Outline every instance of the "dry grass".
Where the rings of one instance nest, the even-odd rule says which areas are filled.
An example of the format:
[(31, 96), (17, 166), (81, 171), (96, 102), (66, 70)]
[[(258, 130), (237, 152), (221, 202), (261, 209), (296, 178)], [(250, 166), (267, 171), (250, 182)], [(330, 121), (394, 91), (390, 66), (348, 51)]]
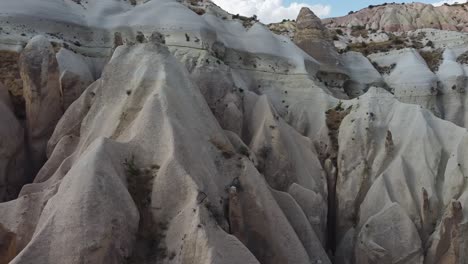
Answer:
[(228, 159), (233, 157), (235, 154), (235, 153), (230, 145), (226, 144), (215, 138), (211, 138), (210, 141), (218, 150), (220, 150), (224, 158)]
[(373, 53), (386, 52), (396, 49), (397, 50), (402, 49), (408, 47), (404, 41), (399, 37), (392, 35), (391, 34), (390, 39), (391, 40), (381, 42), (359, 43), (355, 43), (348, 46), (348, 50), (359, 52), (365, 55), (368, 55)]
[(344, 109), (341, 100), (335, 107), (330, 109), (325, 112), (326, 116), (326, 124), (328, 128), (329, 132), (328, 136), (329, 136), (332, 146), (333, 151), (331, 153), (331, 159), (334, 164), (336, 164), (336, 159), (339, 147), (338, 143), (338, 139), (339, 129), (341, 124), (343, 120), (351, 111), (351, 107)]
[(364, 38), (368, 38), (368, 31), (365, 27), (361, 26), (354, 26), (352, 27), (351, 36), (356, 37), (362, 36)]

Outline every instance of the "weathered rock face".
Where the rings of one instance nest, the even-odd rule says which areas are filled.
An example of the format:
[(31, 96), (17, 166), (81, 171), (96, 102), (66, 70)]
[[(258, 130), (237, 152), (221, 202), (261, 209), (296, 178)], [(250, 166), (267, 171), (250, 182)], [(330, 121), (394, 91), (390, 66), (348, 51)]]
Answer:
[[(433, 41), (434, 47), (419, 47), (364, 54), (353, 52), (339, 54), (331, 44), (329, 32), (309, 9), (300, 10), (293, 40), (273, 34), (263, 25), (228, 14), (208, 1), (74, 1), (70, 2), (26, 0), (36, 13), (14, 2), (1, 3), (0, 23), (10, 34), (0, 34), (0, 45), (15, 46), (21, 55), (20, 66), (27, 113), (25, 130), (13, 114), (9, 96), (6, 92), (1, 96), (0, 106), (5, 114), (0, 121), (0, 136), (17, 140), (2, 141), (0, 147), (0, 192), (8, 202), (0, 203), (0, 261), (16, 264), (31, 263), (245, 263), (249, 264), (318, 263), (466, 263), (468, 190), (466, 183), (468, 134), (464, 126), (465, 61), (458, 59), (467, 50), (458, 32), (438, 32), (419, 38), (423, 42)], [(31, 148), (37, 172), (33, 180), (18, 175), (25, 166), (19, 154), (23, 148)], [(438, 70), (422, 52), (440, 49), (445, 49)], [(22, 43), (31, 33), (47, 35), (32, 38), (22, 51)], [(17, 18), (4, 23), (3, 13)], [(26, 33), (19, 32), (16, 24), (25, 25)], [(337, 39), (344, 41), (350, 34), (343, 32)], [(48, 35), (51, 28), (63, 34)], [(339, 84), (330, 82), (346, 75)], [(10, 196), (10, 185), (17, 190)], [(419, 36), (417, 31), (405, 37)]]
[(15, 115), (19, 118), (24, 119), (24, 109), (23, 86), (23, 82), (21, 78), (19, 69), (18, 60), (20, 55), (18, 51), (14, 50), (5, 50), (0, 52), (0, 69), (3, 69), (0, 73), (0, 84), (1, 82), (6, 90), (12, 95), (11, 98), (14, 105)]
[(297, 28), (293, 39), (294, 43), (312, 57), (319, 61), (321, 64), (320, 70), (324, 73), (319, 74), (320, 78), (325, 80), (329, 86), (343, 87), (343, 81), (347, 79), (346, 72), (340, 60), (339, 55), (334, 47), (327, 30), (322, 24), (319, 18), (308, 8), (302, 8), (297, 18), (296, 23)]
[(60, 92), (62, 100), (63, 108), (65, 110), (72, 104), (95, 79), (93, 74), (87, 61), (88, 58), (64, 48), (62, 48), (57, 52), (56, 56), (60, 73)]
[(1, 144), (0, 153), (0, 201), (6, 201), (16, 198), (21, 189), (22, 186), (30, 180), (27, 176), (27, 163), (25, 157), (25, 153), (24, 130), (20, 123), (16, 118), (13, 112), (13, 107), (6, 88), (0, 84), (0, 110), (2, 114), (0, 118), (0, 140)]
[(60, 91), (59, 71), (55, 53), (52, 46), (46, 38), (42, 36), (37, 36), (30, 41), (23, 51), (19, 60), (21, 73), (21, 77), (23, 81), (23, 90), (25, 102), (26, 116), (26, 136), (31, 162), (31, 173), (35, 174), (46, 161), (46, 148), (47, 142), (53, 132), (55, 126), (63, 113), (62, 98)]
[[(356, 100), (351, 111), (342, 121), (338, 140), (339, 150), (338, 159), (338, 178), (336, 186), (337, 220), (337, 241), (345, 240), (349, 232), (357, 234), (357, 239), (354, 244), (356, 263), (375, 263), (404, 261), (404, 263), (422, 263), (425, 254), (425, 262), (433, 260), (426, 254), (433, 254), (440, 258), (445, 257), (455, 259), (455, 263), (463, 263), (460, 252), (464, 251), (464, 239), (459, 237), (457, 231), (463, 229), (464, 209), (466, 201), (463, 195), (465, 188), (458, 185), (454, 178), (464, 174), (464, 162), (459, 160), (459, 155), (465, 152), (466, 130), (450, 124), (450, 130), (440, 129), (441, 121), (419, 107), (395, 102), (392, 96), (382, 91), (372, 89), (368, 93)], [(437, 230), (446, 230), (440, 237)], [(432, 146), (430, 151), (423, 150), (428, 146)], [(419, 131), (420, 127), (425, 127), (425, 131)]]
[(466, 9), (466, 4), (455, 5), (451, 6), (445, 5), (439, 7), (435, 7), (431, 4), (415, 3), (401, 4), (390, 3), (386, 4), (371, 6), (342, 17), (324, 19), (323, 22), (327, 27), (343, 27), (362, 26), (369, 29), (378, 30), (383, 30), (389, 32), (404, 32), (417, 29), (430, 28), (445, 30), (461, 31), (466, 32), (468, 29), (468, 12)]
[(423, 252), (421, 242), (417, 230), (411, 220), (406, 214), (404, 210), (397, 204), (393, 204), (383, 210), (368, 220), (364, 225), (357, 238), (355, 253), (356, 263), (396, 263), (400, 262), (409, 263), (423, 263)]

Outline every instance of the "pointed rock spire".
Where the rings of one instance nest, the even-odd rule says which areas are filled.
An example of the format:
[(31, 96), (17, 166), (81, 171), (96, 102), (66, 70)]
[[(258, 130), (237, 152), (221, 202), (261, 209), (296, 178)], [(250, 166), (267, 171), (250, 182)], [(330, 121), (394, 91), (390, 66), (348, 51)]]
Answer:
[(323, 30), (325, 29), (321, 21), (309, 8), (305, 7), (302, 7), (300, 11), (296, 20), (298, 30), (305, 29), (316, 29)]

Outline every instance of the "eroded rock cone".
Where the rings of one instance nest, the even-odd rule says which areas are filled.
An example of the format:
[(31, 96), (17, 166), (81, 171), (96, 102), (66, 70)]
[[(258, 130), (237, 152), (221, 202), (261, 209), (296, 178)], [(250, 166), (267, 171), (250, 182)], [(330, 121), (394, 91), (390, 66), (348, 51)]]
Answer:
[(316, 30), (318, 34), (319, 35), (323, 35), (323, 31), (326, 30), (321, 21), (309, 8), (305, 7), (303, 7), (300, 11), (297, 18), (297, 29), (300, 30)]
[(27, 142), (30, 154), (31, 162), (31, 173), (34, 175), (46, 160), (46, 145), (48, 140), (52, 134), (55, 126), (63, 113), (62, 100), (60, 92), (59, 70), (58, 65), (53, 48), (49, 41), (44, 36), (36, 36), (27, 44), (20, 57), (19, 61), (21, 76), (23, 80), (23, 94), (25, 99)]
[(344, 80), (348, 79), (346, 70), (344, 69), (339, 57), (339, 55), (328, 36), (328, 32), (318, 17), (308, 8), (304, 7), (301, 10), (297, 18), (297, 31), (294, 37), (294, 43), (312, 57), (322, 64), (318, 76), (325, 81), (327, 86), (336, 86), (341, 87)]

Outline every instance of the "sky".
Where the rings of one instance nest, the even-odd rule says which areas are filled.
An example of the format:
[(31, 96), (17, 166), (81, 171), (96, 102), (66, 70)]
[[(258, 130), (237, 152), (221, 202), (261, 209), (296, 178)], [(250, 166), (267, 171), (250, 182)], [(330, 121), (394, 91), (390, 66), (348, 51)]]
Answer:
[[(399, 3), (406, 2), (413, 2), (413, 1), (379, 0), (211, 0), (222, 8), (227, 11), (234, 14), (238, 14), (246, 16), (251, 16), (255, 14), (263, 23), (279, 22), (284, 19), (295, 19), (301, 8), (305, 6), (310, 8), (318, 16), (322, 18), (341, 16), (345, 15), (350, 11), (356, 11), (371, 5), (381, 4), (385, 2), (395, 2)], [(436, 5), (442, 5), (443, 3), (447, 3), (451, 4), (455, 2), (467, 2), (467, 0), (419, 0), (418, 2), (428, 3)]]

